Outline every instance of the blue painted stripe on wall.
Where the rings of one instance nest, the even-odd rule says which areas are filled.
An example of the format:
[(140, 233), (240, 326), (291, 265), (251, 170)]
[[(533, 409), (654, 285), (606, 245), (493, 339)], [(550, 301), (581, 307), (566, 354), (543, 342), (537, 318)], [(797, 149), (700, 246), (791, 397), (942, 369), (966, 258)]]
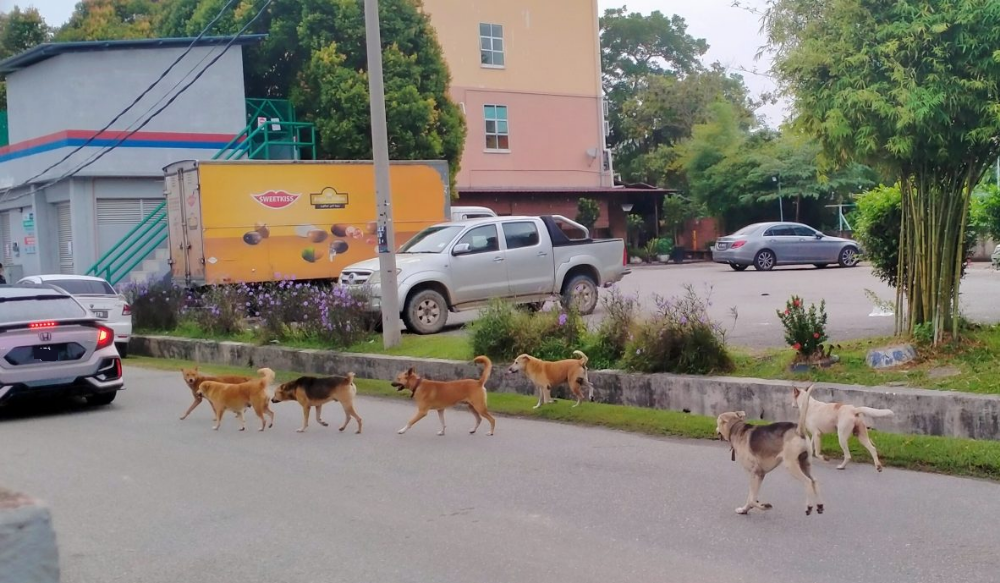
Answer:
[[(226, 141), (212, 142), (176, 140), (148, 140), (135, 139), (124, 141), (116, 147), (121, 148), (196, 149), (211, 149), (220, 150), (230, 142)], [(86, 139), (68, 138), (0, 155), (0, 163), (33, 155), (66, 147), (75, 147), (86, 143)], [(108, 147), (116, 144), (118, 140), (112, 139), (95, 139), (86, 147)]]

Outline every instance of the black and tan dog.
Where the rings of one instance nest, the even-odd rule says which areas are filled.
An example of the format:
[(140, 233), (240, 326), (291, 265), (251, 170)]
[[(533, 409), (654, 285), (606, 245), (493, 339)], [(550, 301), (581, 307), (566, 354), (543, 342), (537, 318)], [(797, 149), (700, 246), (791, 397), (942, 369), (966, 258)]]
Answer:
[(444, 410), (462, 402), (467, 403), (476, 420), (475, 426), (470, 430), (470, 434), (475, 433), (484, 417), (490, 422), (489, 435), (494, 435), (495, 419), (487, 410), (487, 395), (485, 384), (492, 370), (492, 362), (485, 356), (477, 356), (473, 362), (483, 365), (483, 370), (480, 378), (448, 381), (434, 381), (425, 379), (415, 372), (413, 367), (398, 375), (396, 380), (391, 383), (398, 391), (405, 389), (411, 390), (411, 397), (417, 402), (418, 410), (414, 416), (398, 433), (403, 434), (431, 410), (437, 410), (441, 424), (441, 429), (437, 435), (443, 436), (445, 432)]
[(330, 425), (321, 419), (321, 410), (323, 405), (331, 401), (337, 401), (342, 405), (345, 415), (345, 421), (338, 431), (344, 431), (350, 422), (352, 417), (357, 420), (358, 428), (355, 434), (360, 434), (362, 430), (362, 420), (354, 408), (354, 398), (358, 390), (354, 383), (355, 373), (351, 372), (346, 376), (320, 377), (304, 376), (282, 384), (275, 392), (272, 402), (277, 403), (285, 401), (296, 401), (303, 407), (303, 426), (296, 432), (304, 432), (308, 425), (310, 407), (315, 407), (315, 416), (318, 423), (323, 426)]
[(509, 374), (523, 371), (525, 375), (534, 385), (538, 393), (538, 401), (534, 408), (538, 408), (544, 404), (552, 403), (551, 392), (552, 387), (567, 383), (576, 400), (575, 407), (581, 403), (584, 397), (583, 388), (588, 390), (588, 400), (593, 400), (593, 386), (589, 381), (587, 365), (589, 358), (581, 351), (577, 350), (572, 353), (576, 358), (557, 361), (545, 361), (527, 354), (520, 354), (508, 369)]
[(806, 514), (810, 515), (815, 505), (817, 513), (822, 514), (825, 510), (818, 491), (818, 482), (811, 475), (809, 442), (805, 435), (805, 423), (808, 410), (808, 399), (815, 385), (810, 385), (804, 393), (805, 399), (800, 409), (798, 423), (782, 422), (754, 426), (747, 423), (745, 411), (727, 412), (718, 416), (716, 433), (724, 440), (730, 442), (733, 461), (738, 460), (750, 475), (750, 489), (746, 504), (735, 511), (739, 514), (747, 514), (751, 508), (766, 510), (772, 508), (771, 504), (761, 503), (757, 498), (764, 476), (783, 462), (793, 477), (804, 483), (807, 497)]

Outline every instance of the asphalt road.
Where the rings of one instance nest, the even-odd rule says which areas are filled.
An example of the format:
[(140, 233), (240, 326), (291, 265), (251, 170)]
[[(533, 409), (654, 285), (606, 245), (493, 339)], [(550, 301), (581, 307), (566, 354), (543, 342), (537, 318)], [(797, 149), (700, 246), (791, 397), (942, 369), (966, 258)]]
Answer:
[[(833, 342), (877, 336), (892, 336), (895, 318), (879, 310), (865, 291), (869, 290), (882, 300), (894, 302), (895, 292), (875, 277), (867, 265), (846, 269), (832, 267), (820, 270), (813, 267), (779, 267), (769, 272), (757, 272), (751, 268), (743, 272), (732, 271), (728, 266), (712, 263), (693, 263), (680, 265), (639, 266), (618, 285), (623, 294), (637, 296), (644, 312), (651, 313), (656, 309), (655, 294), (668, 299), (686, 294), (685, 285), (691, 285), (698, 294), (711, 301), (710, 316), (726, 329), (728, 343), (736, 346), (767, 348), (785, 346), (783, 330), (776, 314), (793, 294), (804, 298), (807, 303), (818, 303), (825, 298), (828, 317), (828, 335)], [(1000, 296), (1000, 273), (985, 263), (975, 263), (969, 270), (962, 284), (962, 311), (973, 321), (984, 323), (1000, 323), (1000, 305), (994, 299)], [(474, 321), (477, 312), (449, 314), (449, 324), (458, 325)], [(604, 316), (604, 307), (600, 305), (590, 320), (594, 324)]]
[[(369, 582), (456, 583), (761, 582), (994, 582), (999, 568), (1000, 486), (992, 483), (887, 469), (882, 475), (859, 463), (840, 473), (825, 464), (817, 470), (828, 511), (822, 516), (804, 516), (802, 487), (782, 470), (766, 478), (760, 498), (776, 505), (770, 512), (738, 517), (733, 511), (746, 497), (747, 479), (722, 443), (656, 439), (603, 430), (499, 417), (496, 436), (466, 434), (471, 418), (467, 411), (448, 411), (448, 436), (436, 437), (437, 419), (430, 415), (404, 436), (395, 434), (412, 412), (412, 403), (359, 399), (358, 408), (366, 423), (363, 436), (314, 425), (299, 435), (300, 409), (292, 402), (276, 405), (276, 426), (265, 433), (239, 431), (231, 415), (215, 433), (205, 404), (181, 423), (190, 398), (178, 374), (128, 368), (129, 387), (112, 406), (103, 409), (6, 414), (0, 425), (0, 484), (40, 497), (51, 505), (59, 541), (64, 583)], [(333, 405), (323, 415), (334, 427), (342, 413)]]

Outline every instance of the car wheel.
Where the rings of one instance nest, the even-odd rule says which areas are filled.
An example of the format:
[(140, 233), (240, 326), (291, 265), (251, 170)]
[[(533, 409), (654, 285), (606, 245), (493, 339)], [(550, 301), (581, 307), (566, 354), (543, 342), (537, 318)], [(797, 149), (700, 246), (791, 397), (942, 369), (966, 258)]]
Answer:
[(117, 395), (117, 391), (113, 391), (106, 393), (101, 393), (89, 396), (86, 399), (87, 404), (93, 406), (104, 406), (108, 405), (114, 401)]
[(729, 265), (733, 270), (738, 271), (742, 271), (746, 270), (749, 266), (745, 264), (729, 264)]
[(128, 352), (128, 343), (116, 343), (116, 347), (118, 351), (119, 355), (121, 359), (126, 359)]
[(564, 307), (574, 306), (581, 315), (589, 315), (593, 313), (596, 307), (598, 299), (598, 292), (596, 284), (589, 276), (583, 275), (579, 275), (572, 278), (565, 287), (562, 296), (562, 302)]
[(432, 289), (425, 289), (415, 293), (408, 298), (403, 314), (404, 322), (408, 330), (421, 335), (434, 334), (441, 331), (447, 322), (448, 314), (448, 306), (443, 296), (438, 292)]
[(838, 264), (842, 267), (855, 267), (859, 262), (858, 249), (852, 246), (848, 246), (843, 249), (840, 254), (838, 260)]
[(776, 265), (776, 257), (774, 253), (768, 249), (764, 249), (757, 253), (754, 259), (754, 268), (759, 271), (769, 271)]
[(829, 264), (822, 263), (821, 263), (814, 264), (814, 266), (819, 269), (823, 269), (827, 267), (828, 265)]

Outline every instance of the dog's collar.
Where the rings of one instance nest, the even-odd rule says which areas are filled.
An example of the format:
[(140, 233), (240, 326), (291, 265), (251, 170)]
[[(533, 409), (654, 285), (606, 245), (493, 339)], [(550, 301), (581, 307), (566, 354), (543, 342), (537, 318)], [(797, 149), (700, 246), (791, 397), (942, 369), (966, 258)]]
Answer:
[(423, 380), (423, 378), (422, 377), (418, 377), (418, 379), (411, 392), (411, 399), (413, 398), (417, 390), (421, 384)]

